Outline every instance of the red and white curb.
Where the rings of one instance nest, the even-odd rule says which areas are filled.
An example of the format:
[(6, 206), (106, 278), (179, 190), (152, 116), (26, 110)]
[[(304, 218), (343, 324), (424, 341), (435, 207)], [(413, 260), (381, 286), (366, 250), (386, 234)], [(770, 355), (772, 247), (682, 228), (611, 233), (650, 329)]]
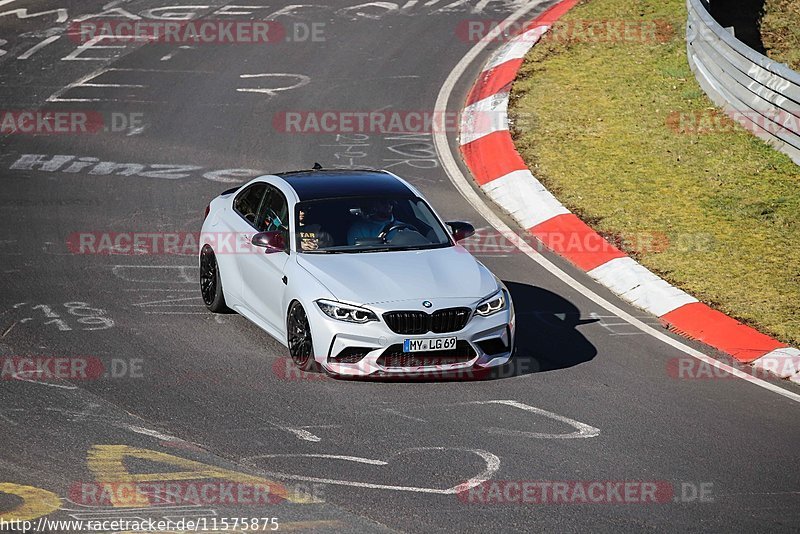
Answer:
[(800, 384), (800, 350), (788, 346), (700, 302), (696, 298), (666, 282), (608, 242), (568, 210), (533, 176), (516, 150), (510, 135), (507, 114), (509, 91), (526, 54), (555, 21), (575, 5), (579, 0), (562, 0), (525, 26), (526, 30), (500, 48), (487, 63), (467, 97), (461, 118), (459, 143), (463, 158), (483, 192), (508, 213), (524, 228), (546, 246), (584, 271), (623, 299), (659, 317), (671, 330), (687, 337), (699, 340), (734, 357), (738, 361)]

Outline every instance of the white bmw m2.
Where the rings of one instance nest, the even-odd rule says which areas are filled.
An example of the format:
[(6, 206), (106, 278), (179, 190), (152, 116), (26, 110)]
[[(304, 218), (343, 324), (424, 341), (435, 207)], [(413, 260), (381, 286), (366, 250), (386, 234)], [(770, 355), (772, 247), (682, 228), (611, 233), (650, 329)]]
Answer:
[(504, 284), (457, 242), (474, 234), (473, 226), (464, 222), (443, 222), (415, 187), (390, 172), (370, 170), (323, 170), (316, 166), (313, 170), (265, 175), (221, 194), (207, 207), (201, 235), (200, 270), (202, 299), (211, 312), (237, 311), (287, 346), (294, 363), (302, 370), (349, 376), (408, 376), (455, 372), (467, 368), (485, 369), (506, 364), (514, 351), (515, 317), (511, 298)]

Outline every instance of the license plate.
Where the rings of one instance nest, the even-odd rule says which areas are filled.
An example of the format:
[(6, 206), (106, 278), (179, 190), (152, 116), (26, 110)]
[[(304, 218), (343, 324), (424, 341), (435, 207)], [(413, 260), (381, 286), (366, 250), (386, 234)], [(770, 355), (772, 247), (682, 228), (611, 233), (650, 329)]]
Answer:
[(405, 353), (415, 352), (437, 351), (454, 349), (456, 347), (457, 339), (456, 337), (449, 337), (445, 338), (428, 338), (404, 339), (403, 350)]

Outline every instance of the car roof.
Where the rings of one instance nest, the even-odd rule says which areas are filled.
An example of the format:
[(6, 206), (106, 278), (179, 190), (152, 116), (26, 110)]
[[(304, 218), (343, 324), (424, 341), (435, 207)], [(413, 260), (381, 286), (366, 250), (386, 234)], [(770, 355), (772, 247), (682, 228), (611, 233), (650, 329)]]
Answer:
[(346, 197), (370, 197), (374, 196), (415, 197), (415, 193), (400, 180), (390, 173), (384, 171), (368, 170), (308, 170), (281, 173), (275, 174), (294, 189), (300, 201), (314, 200), (327, 198)]

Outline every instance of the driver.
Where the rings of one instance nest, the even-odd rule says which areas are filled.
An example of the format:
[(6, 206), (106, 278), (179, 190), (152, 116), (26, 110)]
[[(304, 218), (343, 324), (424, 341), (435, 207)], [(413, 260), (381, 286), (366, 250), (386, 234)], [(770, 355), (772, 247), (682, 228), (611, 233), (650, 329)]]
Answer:
[(377, 238), (382, 231), (390, 226), (397, 221), (393, 215), (393, 202), (383, 199), (377, 199), (368, 202), (362, 209), (363, 218), (352, 225), (349, 230), (347, 236), (348, 245), (355, 245), (357, 239), (366, 238)]

